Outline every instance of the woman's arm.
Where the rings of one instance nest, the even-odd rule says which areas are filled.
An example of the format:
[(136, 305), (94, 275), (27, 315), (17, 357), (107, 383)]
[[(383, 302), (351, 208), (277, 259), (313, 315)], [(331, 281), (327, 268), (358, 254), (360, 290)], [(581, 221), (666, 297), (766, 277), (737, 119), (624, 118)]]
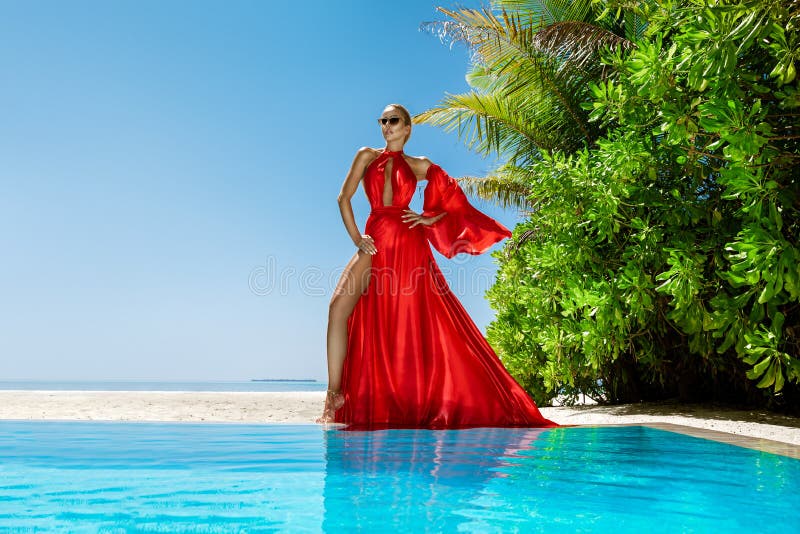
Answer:
[(366, 235), (362, 235), (357, 227), (351, 203), (351, 199), (357, 190), (359, 182), (361, 181), (367, 166), (374, 158), (374, 154), (371, 148), (363, 147), (357, 152), (350, 169), (345, 179), (338, 197), (338, 202), (343, 222), (347, 231), (355, 245), (359, 248), (370, 254), (375, 254), (377, 250), (371, 237)]
[(430, 216), (426, 217), (411, 210), (405, 210), (405, 213), (402, 217), (403, 222), (410, 223), (409, 228), (412, 228), (419, 224), (425, 226), (429, 226), (437, 222), (448, 213), (446, 212), (442, 212), (434, 216)]
[(455, 179), (451, 178), (441, 167), (435, 164), (429, 164), (426, 173), (428, 183), (425, 189), (422, 218), (427, 219), (437, 219), (443, 212), (448, 214), (440, 223), (424, 226), (428, 239), (437, 250), (448, 258), (462, 252), (473, 254), (481, 254), (497, 242), (512, 235), (510, 230), (498, 222), (479, 211), (471, 205)]

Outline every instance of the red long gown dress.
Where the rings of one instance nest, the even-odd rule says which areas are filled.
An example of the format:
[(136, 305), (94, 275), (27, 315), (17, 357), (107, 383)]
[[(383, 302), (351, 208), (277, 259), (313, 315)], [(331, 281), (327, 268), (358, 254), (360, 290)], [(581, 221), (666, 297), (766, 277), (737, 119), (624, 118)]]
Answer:
[[(559, 425), (544, 418), (531, 398), (511, 376), (451, 290), (434, 259), (429, 242), (448, 258), (460, 253), (479, 254), (511, 233), (507, 228), (472, 207), (455, 180), (436, 164), (429, 166), (424, 197), (424, 216), (433, 216), (446, 211), (445, 216), (431, 226), (419, 225), (412, 228), (400, 218), (416, 190), (417, 178), (400, 151), (383, 151), (366, 169), (362, 182), (372, 209), (364, 229), (374, 240), (378, 252), (373, 255), (368, 288), (359, 299), (348, 321), (348, 347), (343, 369), (342, 386), (345, 403), (335, 414), (335, 421), (348, 424), (348, 429), (507, 427), (551, 427)], [(392, 205), (383, 206), (384, 170), (391, 158)]]

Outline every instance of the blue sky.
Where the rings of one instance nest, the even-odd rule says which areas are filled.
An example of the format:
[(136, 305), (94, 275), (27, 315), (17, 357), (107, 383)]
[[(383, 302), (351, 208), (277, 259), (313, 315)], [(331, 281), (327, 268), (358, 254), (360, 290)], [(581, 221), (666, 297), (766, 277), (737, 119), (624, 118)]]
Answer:
[[(140, 1), (0, 2), (0, 102), (0, 246), (3, 252), (0, 267), (0, 377), (7, 379), (173, 379), (325, 378), (325, 328), (329, 298), (339, 272), (355, 250), (341, 222), (335, 197), (358, 147), (384, 145), (375, 119), (388, 102), (401, 102), (416, 114), (438, 103), (444, 94), (466, 91), (467, 52), (461, 45), (451, 49), (418, 27), (424, 21), (445, 19), (430, 1), (336, 3), (318, 0), (299, 4), (266, 2)], [(482, 330), (494, 315), (482, 295), (493, 279), (494, 260), (488, 255), (450, 260), (436, 256), (460, 299)], [(454, 176), (484, 173), (494, 164), (470, 153), (452, 133), (416, 125), (405, 152), (429, 157)], [(518, 214), (475, 202), (480, 208), (512, 228)], [(361, 230), (369, 211), (361, 188), (352, 202)], [(418, 194), (411, 208), (422, 206)]]

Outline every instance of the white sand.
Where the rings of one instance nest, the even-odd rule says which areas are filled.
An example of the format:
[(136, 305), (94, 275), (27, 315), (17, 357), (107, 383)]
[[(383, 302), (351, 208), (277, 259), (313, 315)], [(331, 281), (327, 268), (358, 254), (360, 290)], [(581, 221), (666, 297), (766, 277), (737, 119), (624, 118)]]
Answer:
[[(313, 424), (322, 411), (325, 392), (160, 392), (76, 391), (0, 391), (0, 419), (31, 420), (179, 421), (188, 421)], [(638, 405), (555, 407), (541, 408), (542, 415), (560, 424), (571, 425), (629, 424), (634, 423), (668, 423), (706, 429), (800, 445), (800, 419), (761, 411), (734, 410), (704, 405), (681, 405), (673, 403), (651, 403)]]
[(134, 391), (0, 391), (0, 419), (47, 420), (163, 421), (196, 421), (270, 423), (312, 423), (321, 414), (325, 392), (156, 392)]

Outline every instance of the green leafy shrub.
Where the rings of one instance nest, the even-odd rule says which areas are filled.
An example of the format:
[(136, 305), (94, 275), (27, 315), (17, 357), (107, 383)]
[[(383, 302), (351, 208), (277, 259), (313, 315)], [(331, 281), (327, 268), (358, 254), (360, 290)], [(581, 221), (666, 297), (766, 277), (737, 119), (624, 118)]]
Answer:
[(680, 397), (796, 404), (800, 371), (800, 279), (798, 153), (800, 104), (795, 63), (800, 60), (799, 3), (774, 0), (704, 1), (653, 0), (636, 4), (604, 2), (606, 24), (633, 16), (647, 23), (630, 48), (604, 54), (605, 73), (591, 85), (591, 100), (583, 104), (591, 121), (603, 134), (580, 150), (538, 150), (515, 175), (524, 177), (530, 212), (504, 250), (495, 254), (500, 263), (497, 281), (487, 296), (498, 315), (487, 334), (513, 375), (543, 404), (562, 392), (574, 398), (580, 391), (608, 402)]

